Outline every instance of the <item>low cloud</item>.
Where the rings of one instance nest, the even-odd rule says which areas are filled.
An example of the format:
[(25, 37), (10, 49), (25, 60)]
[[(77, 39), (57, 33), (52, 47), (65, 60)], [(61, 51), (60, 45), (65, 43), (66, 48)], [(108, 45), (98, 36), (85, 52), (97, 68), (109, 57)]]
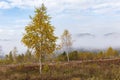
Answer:
[(8, 41), (12, 41), (9, 39), (0, 39), (0, 41), (4, 41), (4, 42)]
[(104, 37), (115, 38), (120, 38), (120, 33), (114, 32), (110, 32), (112, 33), (108, 33), (104, 34)]
[(78, 36), (76, 37), (90, 37), (94, 38), (96, 36), (90, 33), (80, 33), (76, 35)]

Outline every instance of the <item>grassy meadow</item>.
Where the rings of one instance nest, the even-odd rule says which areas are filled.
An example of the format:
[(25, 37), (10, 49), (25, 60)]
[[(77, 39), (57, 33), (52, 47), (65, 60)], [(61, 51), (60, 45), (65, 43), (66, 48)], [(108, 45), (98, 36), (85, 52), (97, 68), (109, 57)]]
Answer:
[(39, 73), (39, 65), (37, 64), (14, 64), (4, 65), (0, 66), (0, 80), (120, 80), (120, 59), (110, 59), (108, 60), (99, 60), (83, 61), (84, 62), (78, 61), (70, 61), (69, 63), (67, 62), (61, 62), (53, 63), (43, 64), (43, 68), (41, 76)]

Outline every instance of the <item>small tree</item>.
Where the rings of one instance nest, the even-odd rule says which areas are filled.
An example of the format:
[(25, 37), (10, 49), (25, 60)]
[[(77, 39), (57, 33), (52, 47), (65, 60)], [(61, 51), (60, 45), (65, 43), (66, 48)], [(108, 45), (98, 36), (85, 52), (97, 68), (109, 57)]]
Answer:
[(12, 61), (13, 63), (13, 55), (11, 50), (8, 56), (8, 57), (11, 63)]
[(26, 62), (31, 61), (32, 57), (32, 55), (29, 49), (27, 49), (27, 51), (25, 53), (24, 58)]
[(13, 57), (14, 62), (16, 62), (17, 53), (18, 53), (17, 47), (14, 47), (12, 51)]
[(106, 54), (105, 52), (106, 57), (112, 58), (120, 56), (119, 55), (118, 51), (113, 49), (112, 47), (109, 47), (106, 52)]
[(105, 55), (106, 53), (106, 57), (111, 58), (113, 57), (114, 51), (112, 47), (109, 47), (106, 52)]
[(70, 48), (72, 45), (72, 40), (71, 35), (68, 30), (64, 30), (63, 34), (62, 34), (61, 38), (62, 44), (61, 42), (63, 49), (66, 51), (67, 55), (67, 59), (69, 63), (69, 57), (68, 53), (70, 49)]
[(98, 52), (97, 57), (98, 59), (102, 59), (105, 58), (105, 55), (103, 51), (99, 51), (101, 52)]
[(45, 7), (43, 3), (42, 6), (40, 8), (36, 8), (35, 10), (35, 14), (34, 17), (30, 17), (32, 21), (30, 21), (32, 22), (25, 27), (26, 32), (23, 37), (22, 40), (22, 41), (29, 49), (33, 49), (33, 50), (38, 58), (39, 58), (40, 69), (39, 73), (40, 72), (41, 75), (42, 71), (42, 64), (41, 60), (43, 55), (53, 53), (54, 49), (55, 51), (56, 43), (55, 43), (57, 38), (58, 37), (54, 36), (54, 28), (50, 23), (50, 19), (52, 19), (48, 16), (50, 15), (47, 15), (46, 7)]

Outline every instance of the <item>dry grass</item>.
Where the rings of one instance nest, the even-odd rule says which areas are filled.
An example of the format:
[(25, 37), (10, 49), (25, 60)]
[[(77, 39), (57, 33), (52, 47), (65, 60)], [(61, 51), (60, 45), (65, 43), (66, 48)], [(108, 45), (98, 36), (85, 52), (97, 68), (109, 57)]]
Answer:
[(47, 63), (50, 65), (44, 64), (43, 65), (43, 72), (40, 76), (39, 71), (39, 65), (37, 64), (26, 64), (12, 65), (8, 65), (0, 66), (0, 80), (118, 80), (116, 79), (120, 80), (120, 59), (114, 59), (110, 60), (104, 60), (88, 61), (80, 62), (82, 61), (72, 61), (68, 63), (66, 62), (51, 63)]

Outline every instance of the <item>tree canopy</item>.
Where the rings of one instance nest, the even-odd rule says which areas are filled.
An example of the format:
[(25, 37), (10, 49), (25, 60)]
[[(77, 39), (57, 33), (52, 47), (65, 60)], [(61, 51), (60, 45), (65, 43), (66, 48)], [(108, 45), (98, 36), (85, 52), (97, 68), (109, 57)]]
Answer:
[(22, 41), (29, 49), (33, 49), (35, 52), (37, 57), (41, 60), (41, 56), (44, 56), (42, 55), (53, 53), (54, 49), (55, 51), (56, 44), (56, 42), (55, 44), (57, 38), (54, 34), (54, 30), (55, 28), (51, 25), (50, 21), (51, 17), (47, 14), (46, 8), (47, 9), (44, 5), (43, 3), (40, 8), (36, 8), (35, 11), (35, 15), (32, 17), (30, 16), (31, 21), (25, 28), (26, 33), (24, 35), (22, 39)]

